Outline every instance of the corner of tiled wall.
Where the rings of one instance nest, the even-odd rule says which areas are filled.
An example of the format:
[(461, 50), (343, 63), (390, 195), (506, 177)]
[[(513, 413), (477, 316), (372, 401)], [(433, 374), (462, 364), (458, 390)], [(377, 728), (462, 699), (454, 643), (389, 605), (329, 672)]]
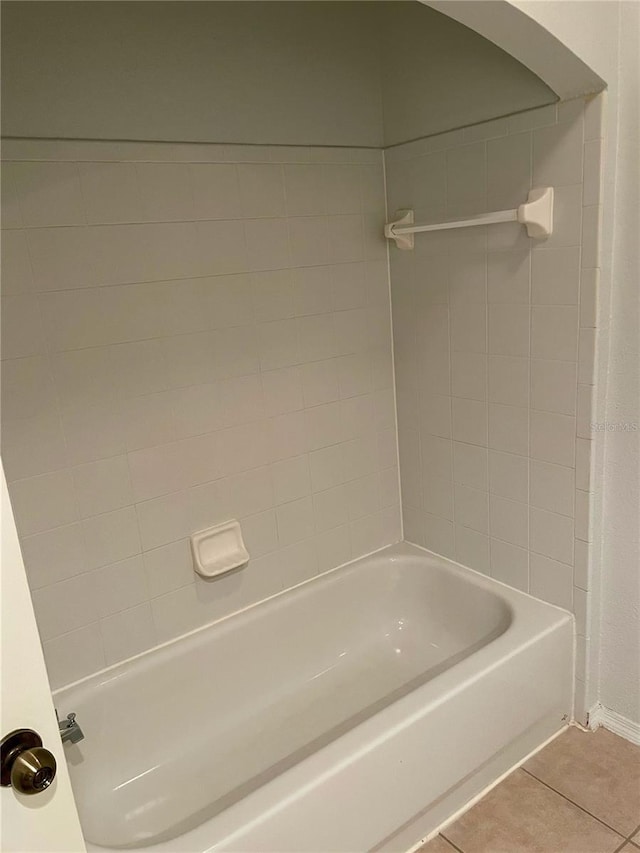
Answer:
[(517, 223), (417, 235), (414, 252), (390, 248), (401, 482), (405, 538), (575, 613), (577, 626), (576, 715), (582, 720), (588, 648), (587, 611), (588, 604), (589, 512), (593, 513), (590, 404), (594, 374), (600, 207), (601, 123), (598, 104), (577, 99), (389, 149), (385, 153), (389, 209), (414, 208), (417, 221), (432, 221), (519, 206), (533, 186), (555, 187), (554, 234), (545, 241), (531, 240)]
[[(3, 459), (52, 685), (57, 687), (398, 539), (400, 528), (387, 251), (382, 232), (385, 210), (382, 156), (379, 150), (21, 140), (6, 140), (3, 146), (2, 391)], [(209, 583), (193, 575), (187, 539), (190, 532), (230, 518), (239, 517), (252, 560), (246, 571)]]

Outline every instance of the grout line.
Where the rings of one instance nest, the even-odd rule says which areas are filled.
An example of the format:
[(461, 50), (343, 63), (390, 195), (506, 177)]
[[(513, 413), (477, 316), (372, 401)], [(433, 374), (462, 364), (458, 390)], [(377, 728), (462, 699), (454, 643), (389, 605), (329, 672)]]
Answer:
[[(354, 144), (344, 145), (308, 143), (297, 144), (293, 143), (243, 142), (200, 140), (135, 139), (121, 138), (75, 137), (25, 136), (3, 135), (0, 139), (15, 141), (28, 141), (35, 140), (40, 142), (65, 143), (83, 142), (88, 143), (116, 144), (157, 145), (177, 145), (221, 147), (225, 146), (236, 147), (270, 148), (337, 149), (363, 149), (376, 151), (385, 150), (378, 145), (359, 145)], [(520, 112), (526, 112), (537, 108), (530, 108)]]
[[(433, 133), (410, 139), (403, 142), (394, 143), (383, 147), (384, 151), (396, 148), (426, 139), (434, 138), (440, 136), (469, 128), (476, 127), (491, 122), (497, 121), (533, 111), (542, 109), (548, 106), (555, 106), (560, 102), (560, 98), (556, 98), (556, 100), (536, 106), (510, 112), (470, 124), (456, 126)], [(508, 130), (506, 133), (494, 138), (499, 138), (510, 135)], [(582, 99), (585, 96), (577, 96)], [(479, 141), (487, 141), (485, 140), (476, 140)], [(545, 127), (549, 125), (541, 125)]]
[(457, 853), (465, 853), (462, 848), (458, 847), (454, 842), (452, 842), (443, 832), (439, 834), (440, 836), (441, 837), (445, 839), (445, 841), (457, 851)]
[(557, 794), (565, 800), (575, 806), (583, 812), (591, 817), (607, 828), (614, 832), (618, 836), (622, 837), (620, 832), (600, 818), (593, 814), (581, 805), (565, 795), (524, 767), (520, 768), (526, 773), (546, 787)]
[[(392, 388), (394, 408), (394, 418), (396, 458), (398, 489), (398, 499), (401, 541), (405, 540), (405, 525), (402, 492), (402, 482), (400, 470), (399, 431), (397, 392), (397, 378), (393, 310), (391, 263), (391, 252), (390, 241), (387, 241), (386, 250), (386, 261), (387, 283), (389, 306), (389, 324), (391, 351), (392, 381)], [(389, 214), (388, 201), (388, 182), (386, 157), (383, 149), (382, 154), (382, 172), (385, 221), (388, 221)]]
[[(637, 842), (633, 841), (633, 837), (640, 831), (640, 825), (638, 825), (631, 833), (628, 837), (627, 841), (628, 840), (631, 841), (634, 845), (640, 847), (640, 843), (636, 843)], [(639, 841), (640, 842), (640, 838)]]

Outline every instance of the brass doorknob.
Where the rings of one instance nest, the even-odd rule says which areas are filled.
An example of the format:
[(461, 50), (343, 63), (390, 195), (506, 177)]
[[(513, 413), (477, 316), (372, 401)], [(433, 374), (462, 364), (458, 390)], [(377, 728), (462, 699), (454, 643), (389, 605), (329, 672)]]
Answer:
[(0, 785), (5, 786), (11, 786), (18, 792), (29, 795), (39, 793), (49, 787), (55, 777), (57, 767), (55, 758), (50, 751), (42, 747), (42, 740), (36, 732), (30, 729), (18, 729), (5, 736), (0, 743)]

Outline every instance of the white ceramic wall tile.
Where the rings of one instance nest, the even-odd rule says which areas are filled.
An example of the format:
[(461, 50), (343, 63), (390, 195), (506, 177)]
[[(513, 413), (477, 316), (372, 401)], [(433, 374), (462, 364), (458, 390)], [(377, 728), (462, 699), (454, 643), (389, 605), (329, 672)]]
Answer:
[(101, 669), (106, 665), (105, 651), (99, 623), (96, 622), (88, 626), (64, 634), (52, 640), (43, 642), (43, 648), (47, 665), (49, 680), (53, 689), (77, 680)]
[(526, 504), (505, 499), (496, 495), (490, 495), (490, 529), (492, 537), (526, 549), (529, 543), (528, 517), (527, 519), (528, 508)]
[(349, 561), (352, 554), (350, 530), (349, 525), (344, 525), (326, 533), (322, 533), (317, 535), (314, 540), (317, 552), (318, 564), (318, 571), (322, 572)]
[(561, 186), (581, 183), (582, 177), (583, 151), (583, 132), (582, 115), (578, 121), (567, 122), (533, 131), (533, 182), (535, 186)]
[(95, 568), (141, 553), (140, 540), (136, 514), (133, 506), (107, 513), (87, 519), (82, 523), (88, 567)]
[(59, 470), (67, 465), (69, 460), (69, 447), (65, 442), (59, 413), (55, 411), (45, 411), (31, 417), (6, 421), (3, 426), (2, 439), (3, 464), (8, 481), (35, 476), (43, 473)]
[(308, 456), (304, 455), (285, 460), (274, 464), (271, 469), (273, 480), (273, 493), (276, 504), (286, 503), (310, 495), (311, 487)]
[(41, 313), (37, 297), (31, 294), (2, 296), (0, 303), (1, 337), (1, 355), (3, 359), (11, 359), (27, 357), (42, 354), (45, 350), (45, 343)]
[(529, 455), (529, 410), (524, 407), (508, 406), (490, 403), (488, 412), (489, 432), (488, 444), (491, 449), (521, 455)]
[(142, 216), (145, 221), (154, 221), (189, 220), (195, 218), (194, 194), (190, 181), (188, 165), (164, 163), (140, 163), (135, 165), (136, 173), (136, 181), (140, 197)]
[(487, 393), (487, 357), (482, 354), (453, 351), (451, 355), (451, 383), (453, 396), (485, 401)]
[(585, 103), (584, 118), (584, 133), (586, 142), (603, 137), (603, 116), (605, 104), (606, 92), (604, 92), (586, 99)]
[(451, 345), (453, 350), (471, 353), (483, 353), (487, 351), (486, 307), (479, 305), (460, 304), (452, 306), (451, 313)]
[(142, 207), (136, 179), (136, 167), (130, 163), (87, 163), (78, 166), (82, 188), (82, 194), (85, 199), (87, 221), (91, 224), (138, 222), (142, 220)]
[(580, 252), (578, 247), (551, 249), (532, 253), (532, 290), (531, 295), (533, 303), (537, 305), (577, 305), (579, 300), (580, 264)]
[(282, 166), (273, 165), (248, 164), (236, 166), (239, 186), (241, 207), (243, 216), (248, 218), (261, 217), (279, 217), (285, 215), (285, 197)]
[(281, 505), (276, 511), (279, 543), (283, 546), (292, 544), (298, 541), (307, 539), (314, 533), (313, 504), (310, 496)]
[[(420, 436), (420, 453), (422, 468), (422, 473), (424, 481), (428, 481), (431, 477), (450, 477), (452, 469), (452, 441), (434, 436), (424, 434)], [(458, 478), (456, 482), (464, 482), (464, 480)]]
[(247, 252), (247, 265), (249, 270), (258, 270), (281, 269), (288, 267), (290, 263), (288, 231), (286, 219), (251, 219), (244, 222)]
[(454, 488), (454, 511), (456, 523), (468, 527), (481, 533), (487, 533), (489, 528), (489, 505), (487, 492), (465, 486), (457, 483)]
[(532, 506), (569, 516), (574, 516), (574, 469), (536, 460), (532, 460), (530, 470), (530, 502)]
[(532, 411), (530, 420), (531, 440), (531, 458), (570, 467), (575, 465), (575, 439), (576, 419), (562, 414)]
[[(3, 399), (3, 456), (14, 495), (30, 583), (47, 603), (60, 583), (100, 586), (90, 640), (99, 649), (77, 671), (118, 660), (292, 582), (398, 538), (398, 489), (386, 243), (379, 232), (386, 208), (380, 152), (131, 143), (24, 143), (20, 150), (26, 161), (3, 169), (4, 222), (3, 257), (4, 336)], [(273, 549), (283, 557), (246, 576), (239, 591), (194, 583), (186, 537), (193, 531), (232, 517), (240, 518), (253, 561), (265, 561)], [(59, 681), (68, 676), (53, 638), (47, 642)], [(73, 637), (78, 623), (65, 625), (63, 613), (46, 631)]]
[(483, 209), (486, 203), (486, 156), (484, 142), (449, 148), (447, 152), (447, 215), (451, 217), (462, 216), (466, 214), (473, 214)]
[(492, 538), (490, 542), (490, 562), (491, 576), (497, 580), (526, 592), (529, 590), (529, 553), (527, 549), (515, 546), (507, 542)]
[(504, 304), (494, 304), (489, 307), (488, 328), (489, 352), (494, 355), (513, 356), (525, 357), (529, 355), (529, 306)]
[(480, 401), (454, 398), (452, 402), (453, 420), (453, 436), (456, 441), (483, 446), (487, 446), (488, 434), (486, 404)]
[[(12, 294), (23, 294), (34, 290), (34, 280), (27, 242), (27, 235), (25, 231), (16, 231), (8, 230), (2, 232), (2, 296)], [(3, 211), (4, 209), (4, 195), (3, 197)]]
[(306, 411), (297, 411), (284, 414), (272, 419), (271, 424), (273, 444), (272, 453), (274, 460), (282, 459), (302, 454), (309, 450), (309, 440), (306, 421)]
[(576, 407), (577, 366), (574, 362), (552, 361), (537, 359), (531, 359), (531, 405), (533, 409), (570, 415), (575, 415)]
[[(454, 533), (454, 526), (452, 521), (436, 516), (425, 513), (422, 520), (422, 533), (424, 546), (435, 552), (452, 559), (455, 558)], [(409, 535), (405, 528), (405, 537), (411, 541), (413, 541)]]
[(566, 609), (573, 610), (573, 592), (571, 567), (565, 564), (532, 552), (530, 559), (530, 591), (534, 595)]
[(488, 398), (490, 402), (513, 406), (527, 406), (529, 402), (529, 382), (530, 362), (528, 358), (505, 356), (497, 356), (491, 355), (489, 359), (488, 388)]
[(486, 574), (490, 573), (489, 537), (474, 530), (455, 524), (455, 552), (457, 561), (475, 570)]
[(531, 185), (531, 152), (532, 142), (530, 133), (521, 133), (508, 135), (497, 139), (490, 140), (487, 144), (487, 182), (488, 194), (487, 203), (489, 208), (498, 210), (517, 207), (525, 201)]
[(529, 460), (524, 457), (508, 453), (491, 450), (489, 454), (489, 490), (491, 494), (522, 502), (527, 502), (529, 491)]
[(235, 219), (241, 216), (240, 198), (236, 168), (230, 165), (216, 164), (190, 166), (191, 184), (196, 219), (218, 220)]
[(189, 540), (182, 539), (160, 547), (145, 551), (144, 560), (148, 589), (150, 597), (154, 598), (189, 584), (193, 582), (193, 564)]
[(128, 465), (126, 456), (122, 455), (77, 467), (72, 471), (80, 515), (85, 518), (133, 504), (133, 495), (130, 482)]
[(97, 620), (100, 610), (100, 606), (95, 573), (88, 572), (33, 591), (33, 603), (41, 639), (45, 641), (72, 630), (88, 625)]
[(573, 536), (574, 524), (572, 518), (532, 507), (530, 511), (530, 546), (532, 551), (552, 558), (569, 566), (573, 566)]
[(79, 509), (72, 474), (68, 469), (14, 482), (12, 486), (12, 502), (15, 515), (19, 523), (19, 533), (23, 537), (72, 523), (79, 518)]
[(140, 604), (148, 600), (147, 584), (142, 555), (133, 557), (101, 568), (94, 573), (98, 599), (99, 615), (105, 617)]
[(489, 303), (505, 303), (528, 304), (530, 287), (530, 253), (525, 250), (515, 250), (487, 254), (488, 287), (487, 295)]
[(77, 165), (73, 163), (29, 163), (23, 162), (9, 164), (14, 191), (19, 201), (23, 224), (28, 227), (74, 225), (85, 223), (85, 212)]
[(146, 602), (130, 609), (120, 611), (100, 621), (100, 629), (106, 665), (112, 664), (142, 652), (156, 644), (156, 633), (150, 604)]
[(86, 571), (88, 566), (86, 557), (82, 527), (78, 522), (70, 525), (61, 526), (45, 532), (22, 538), (21, 544), (25, 566), (28, 566), (28, 577), (30, 588), (35, 589), (62, 581)]
[(453, 474), (455, 482), (488, 492), (488, 451), (484, 448), (455, 441), (453, 445)]

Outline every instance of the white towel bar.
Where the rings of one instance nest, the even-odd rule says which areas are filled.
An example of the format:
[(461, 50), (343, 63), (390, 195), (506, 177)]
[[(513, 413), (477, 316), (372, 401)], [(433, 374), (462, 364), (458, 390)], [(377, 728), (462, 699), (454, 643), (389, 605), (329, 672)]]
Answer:
[(540, 239), (551, 235), (553, 228), (553, 204), (554, 192), (552, 187), (530, 190), (527, 201), (515, 209), (480, 214), (461, 220), (430, 224), (414, 224), (414, 211), (410, 209), (396, 211), (396, 220), (385, 225), (384, 234), (389, 239), (393, 239), (399, 249), (414, 249), (414, 234), (430, 231), (445, 230), (513, 221), (519, 222), (527, 227), (528, 236)]

